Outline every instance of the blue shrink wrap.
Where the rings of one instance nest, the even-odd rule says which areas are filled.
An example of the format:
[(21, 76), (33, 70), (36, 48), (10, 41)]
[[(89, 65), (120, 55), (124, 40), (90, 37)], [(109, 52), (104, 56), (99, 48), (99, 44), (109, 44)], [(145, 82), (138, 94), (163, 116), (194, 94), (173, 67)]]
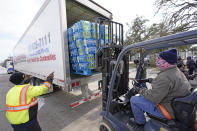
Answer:
[(96, 46), (96, 41), (92, 39), (77, 39), (76, 42), (76, 47), (78, 48), (87, 47)]
[(94, 62), (95, 60), (95, 55), (93, 54), (89, 54), (87, 55), (77, 56), (77, 62), (80, 63), (90, 62)]

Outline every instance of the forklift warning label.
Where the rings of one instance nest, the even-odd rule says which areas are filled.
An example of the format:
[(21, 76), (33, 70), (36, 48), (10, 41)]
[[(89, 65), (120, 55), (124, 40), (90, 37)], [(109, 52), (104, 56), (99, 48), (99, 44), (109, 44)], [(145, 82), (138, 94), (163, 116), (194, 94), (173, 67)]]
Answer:
[(168, 131), (168, 130), (161, 127), (160, 130), (161, 131)]
[(47, 61), (51, 61), (56, 60), (56, 55), (55, 54), (51, 54), (47, 56), (43, 56), (31, 58), (27, 60), (28, 63), (35, 62)]

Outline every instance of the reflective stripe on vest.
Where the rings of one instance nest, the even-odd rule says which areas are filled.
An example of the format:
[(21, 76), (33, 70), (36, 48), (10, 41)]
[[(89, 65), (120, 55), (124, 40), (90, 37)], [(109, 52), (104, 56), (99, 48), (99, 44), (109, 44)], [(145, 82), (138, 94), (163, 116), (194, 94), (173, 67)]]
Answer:
[(26, 86), (21, 90), (20, 97), (20, 105), (24, 105), (27, 104), (26, 96), (27, 90), (29, 87), (30, 86)]
[(7, 106), (7, 109), (6, 110), (11, 112), (14, 111), (19, 111), (23, 110), (28, 109), (33, 106), (37, 104), (38, 104), (38, 100), (36, 98), (33, 102), (33, 99), (30, 104), (26, 105), (16, 106), (5, 105)]
[(23, 110), (28, 109), (33, 106), (37, 104), (38, 102), (36, 96), (34, 99), (33, 97), (31, 101), (28, 105), (27, 102), (27, 97), (26, 93), (27, 95), (27, 91), (29, 87), (30, 86), (27, 86), (23, 87), (20, 93), (20, 98), (19, 96), (20, 100), (19, 101), (20, 105), (18, 106), (5, 105), (7, 106), (7, 111), (11, 111), (9, 112), (15, 111), (19, 111)]
[(35, 106), (33, 105), (38, 104), (38, 102), (37, 98), (33, 98), (30, 104), (30, 107)]

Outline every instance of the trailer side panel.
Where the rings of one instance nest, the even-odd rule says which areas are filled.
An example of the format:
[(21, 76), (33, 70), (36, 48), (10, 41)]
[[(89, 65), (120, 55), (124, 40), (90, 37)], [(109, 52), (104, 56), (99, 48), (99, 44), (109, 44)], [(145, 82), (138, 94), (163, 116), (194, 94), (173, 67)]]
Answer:
[(14, 52), (14, 61), (15, 69), (18, 71), (35, 76), (39, 78), (44, 79), (49, 73), (54, 72), (55, 80), (54, 78), (54, 83), (61, 86), (64, 86), (64, 76), (63, 65), (62, 42), (62, 33), (60, 28), (61, 28), (59, 4), (58, 0), (47, 0), (42, 7), (22, 37), (19, 41), (14, 49), (13, 54)]

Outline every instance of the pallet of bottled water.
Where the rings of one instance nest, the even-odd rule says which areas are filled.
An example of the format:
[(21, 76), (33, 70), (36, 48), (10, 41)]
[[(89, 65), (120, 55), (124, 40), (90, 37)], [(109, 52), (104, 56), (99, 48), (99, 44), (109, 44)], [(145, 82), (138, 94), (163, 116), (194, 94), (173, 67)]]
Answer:
[[(72, 27), (67, 29), (69, 48), (70, 58), (71, 72), (75, 74), (87, 75), (91, 75), (96, 67), (96, 62), (95, 58), (96, 52), (96, 29), (95, 23), (94, 23), (87, 21), (81, 20), (73, 25)], [(108, 34), (104, 30), (107, 29), (104, 25), (100, 27), (101, 34), (99, 38), (99, 43), (100, 41), (101, 45), (105, 42), (108, 42)], [(105, 40), (104, 38), (105, 36)]]

